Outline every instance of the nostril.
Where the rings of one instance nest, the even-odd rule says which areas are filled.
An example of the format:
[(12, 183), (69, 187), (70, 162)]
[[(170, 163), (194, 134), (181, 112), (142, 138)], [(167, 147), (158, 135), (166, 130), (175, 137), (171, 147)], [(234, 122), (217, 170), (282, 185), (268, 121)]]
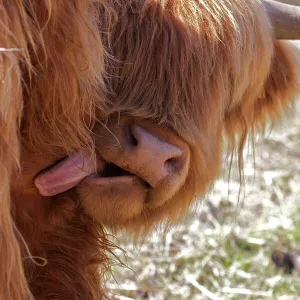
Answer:
[(183, 159), (180, 155), (179, 157), (173, 157), (166, 160), (164, 164), (167, 169), (172, 172), (174, 171), (178, 171), (181, 167), (183, 163)]
[(138, 141), (134, 134), (133, 125), (131, 125), (127, 128), (129, 128), (129, 134), (128, 132), (129, 138), (129, 144), (132, 146), (136, 146), (138, 145)]
[(178, 159), (177, 157), (175, 158), (171, 158), (167, 159), (165, 163), (168, 164), (175, 164)]
[(138, 141), (137, 140), (131, 132), (130, 137), (130, 142), (132, 146), (137, 146), (138, 145)]

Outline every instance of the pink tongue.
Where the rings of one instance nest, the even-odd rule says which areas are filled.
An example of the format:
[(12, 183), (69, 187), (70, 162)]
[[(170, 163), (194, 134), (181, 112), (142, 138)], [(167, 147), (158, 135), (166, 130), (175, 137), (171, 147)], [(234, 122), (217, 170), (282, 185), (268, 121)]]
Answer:
[(81, 154), (77, 153), (70, 157), (69, 157), (55, 165), (51, 168), (38, 175), (34, 181), (34, 183), (41, 195), (46, 196), (53, 196), (66, 191), (74, 187), (86, 177), (93, 173), (97, 172), (97, 169), (103, 165), (104, 165), (104, 161), (97, 161), (98, 166), (92, 163), (90, 154)]

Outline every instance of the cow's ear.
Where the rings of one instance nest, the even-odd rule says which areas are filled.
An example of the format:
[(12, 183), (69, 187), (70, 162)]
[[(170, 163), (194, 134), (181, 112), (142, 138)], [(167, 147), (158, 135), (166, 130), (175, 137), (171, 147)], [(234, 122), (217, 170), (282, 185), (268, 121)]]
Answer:
[(300, 52), (295, 46), (288, 42), (275, 41), (274, 46), (274, 54), (269, 75), (266, 80), (263, 92), (261, 98), (258, 98), (254, 105), (254, 110), (253, 121), (255, 126), (264, 127), (267, 121), (269, 121), (273, 124), (293, 105), (299, 94), (300, 88), (300, 62), (299, 58)]
[(272, 125), (293, 105), (299, 94), (300, 88), (300, 59), (296, 56), (300, 56), (299, 50), (293, 45), (288, 42), (278, 41), (274, 41), (274, 51), (271, 62), (269, 65), (269, 72), (266, 73), (265, 79), (260, 91), (255, 97), (240, 99), (240, 101), (225, 117), (225, 126), (228, 137), (234, 144), (238, 141), (239, 143), (244, 142), (249, 133), (263, 131), (268, 124)]

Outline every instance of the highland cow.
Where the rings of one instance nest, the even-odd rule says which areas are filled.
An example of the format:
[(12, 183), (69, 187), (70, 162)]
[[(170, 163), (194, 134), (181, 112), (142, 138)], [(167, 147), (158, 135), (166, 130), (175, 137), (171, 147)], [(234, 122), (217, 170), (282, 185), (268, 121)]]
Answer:
[[(194, 200), (208, 191), (220, 171), (222, 150), (226, 139), (230, 151), (239, 153), (242, 168), (242, 152), (246, 139), (257, 130), (263, 129), (268, 121), (274, 122), (295, 100), (299, 87), (298, 64), (293, 50), (282, 41), (275, 41), (266, 11), (257, 0), (224, 0), (204, 1), (165, 0), (41, 1), (2, 0), (0, 22), (2, 77), (0, 95), (1, 107), (0, 148), (1, 212), (0, 299), (79, 299), (92, 300), (105, 298), (104, 277), (111, 264), (110, 258), (115, 246), (110, 243), (105, 228), (128, 231), (135, 235), (143, 235), (159, 222), (172, 222), (185, 212)], [(267, 1), (266, 10), (274, 9), (273, 1)], [(270, 17), (276, 21), (276, 14)]]

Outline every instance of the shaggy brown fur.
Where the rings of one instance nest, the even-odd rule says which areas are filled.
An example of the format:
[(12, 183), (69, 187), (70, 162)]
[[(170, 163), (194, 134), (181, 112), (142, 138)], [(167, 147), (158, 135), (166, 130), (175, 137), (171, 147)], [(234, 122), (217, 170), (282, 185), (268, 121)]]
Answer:
[[(190, 1), (180, 0), (108, 0), (104, 1), (80, 0), (65, 1), (1, 0), (0, 5), (0, 26), (1, 52), (0, 122), (0, 187), (1, 199), (0, 222), (0, 299), (101, 299), (105, 294), (101, 287), (104, 273), (110, 263), (106, 255), (114, 248), (106, 239), (102, 225), (106, 224), (115, 229), (126, 228), (134, 232), (140, 232), (165, 219), (173, 220), (185, 212), (195, 196), (205, 194), (220, 170), (224, 136), (228, 136), (230, 150), (241, 152), (247, 137), (257, 127), (262, 128), (268, 119), (275, 120), (294, 100), (298, 91), (297, 63), (292, 51), (282, 42), (273, 42), (269, 24), (262, 8), (255, 0), (217, 0), (213, 1), (201, 0)], [(87, 148), (105, 153), (114, 145), (108, 131), (100, 124), (106, 123), (110, 130), (116, 115), (148, 121), (159, 135), (187, 145), (190, 151), (189, 171), (184, 183), (173, 195), (163, 195), (161, 191), (154, 192), (153, 201), (142, 206), (138, 214), (131, 215), (129, 206), (121, 207), (123, 219), (119, 219), (114, 204), (103, 207), (105, 215), (113, 214), (108, 223), (89, 214), (90, 203), (104, 204), (92, 195), (93, 191), (81, 188), (53, 198), (41, 197), (33, 187), (33, 179), (38, 172), (71, 153)], [(47, 259), (46, 266), (39, 266), (30, 259), (26, 246), (16, 228), (20, 231), (33, 257), (38, 256)], [(106, 58), (106, 76), (107, 100), (104, 99), (103, 70), (103, 42), (108, 51)], [(14, 218), (10, 215), (13, 203)], [(96, 135), (90, 134), (93, 127)]]
[[(1, 194), (0, 239), (1, 248), (0, 257), (0, 299), (14, 300), (32, 299), (27, 283), (21, 262), (28, 253), (20, 254), (20, 245), (24, 243), (16, 229), (10, 212), (11, 208), (10, 186), (20, 184), (15, 179), (20, 170), (20, 127), (22, 134), (22, 152), (25, 156), (25, 148), (30, 158), (26, 155), (27, 160), (34, 159), (36, 153), (43, 153), (43, 157), (58, 159), (64, 153), (87, 146), (92, 147), (92, 141), (90, 133), (95, 117), (95, 109), (103, 107), (102, 81), (103, 63), (103, 49), (99, 36), (97, 22), (98, 18), (95, 8), (96, 1), (85, 1), (77, 0), (67, 1), (61, 0), (57, 1), (2, 0), (0, 6), (1, 71), (0, 106), (0, 118), (1, 122), (0, 133), (0, 190)], [(22, 184), (25, 184), (21, 177)]]

